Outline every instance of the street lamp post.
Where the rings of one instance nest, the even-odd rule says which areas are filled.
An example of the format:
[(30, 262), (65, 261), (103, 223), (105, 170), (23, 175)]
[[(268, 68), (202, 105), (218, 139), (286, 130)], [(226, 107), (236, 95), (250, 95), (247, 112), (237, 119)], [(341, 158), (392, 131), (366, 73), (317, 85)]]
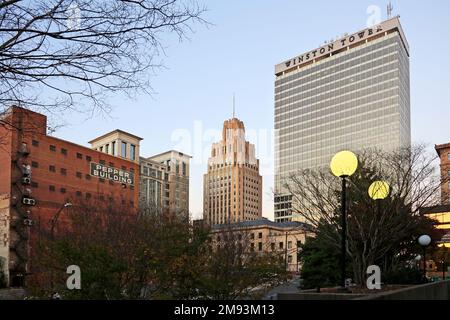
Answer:
[(354, 174), (358, 166), (358, 162), (357, 158), (355, 154), (349, 151), (341, 151), (335, 155), (332, 159), (330, 164), (330, 168), (332, 172), (335, 176), (340, 177), (342, 180), (341, 207), (341, 290), (344, 291), (346, 290), (345, 280), (346, 258), (346, 236), (347, 232), (346, 211), (346, 178)]
[(378, 219), (380, 218), (380, 214), (381, 210), (380, 201), (385, 199), (387, 198), (389, 194), (390, 188), (388, 183), (383, 181), (374, 181), (370, 186), (368, 190), (369, 197), (376, 201), (377, 205), (377, 209)]
[(288, 269), (288, 247), (287, 242), (288, 244), (288, 233), (286, 230), (285, 235), (285, 268), (287, 272)]
[(419, 245), (420, 244), (423, 248), (423, 275), (425, 281), (426, 279), (426, 248), (431, 242), (431, 237), (428, 235), (423, 235), (418, 238)]
[(73, 203), (67, 202), (56, 212), (51, 221), (51, 236), (53, 241), (55, 236), (54, 234), (54, 230), (57, 222), (59, 218), (60, 214), (64, 208), (66, 208), (73, 205), (71, 204)]
[(446, 278), (446, 269), (445, 271), (446, 265), (447, 251), (445, 243), (443, 243), (438, 246), (443, 249), (442, 264), (442, 280), (444, 281)]
[(416, 262), (416, 266), (420, 271), (420, 262), (422, 258), (421, 255), (417, 255), (414, 259)]

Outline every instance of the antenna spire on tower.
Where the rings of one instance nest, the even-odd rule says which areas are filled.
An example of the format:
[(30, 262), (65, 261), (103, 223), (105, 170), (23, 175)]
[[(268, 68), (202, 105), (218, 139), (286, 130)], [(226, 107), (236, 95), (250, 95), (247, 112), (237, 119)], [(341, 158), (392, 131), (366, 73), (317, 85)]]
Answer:
[(387, 6), (387, 18), (390, 19), (392, 15), (393, 10), (393, 6), (390, 0)]
[(235, 93), (233, 93), (233, 118), (235, 118)]

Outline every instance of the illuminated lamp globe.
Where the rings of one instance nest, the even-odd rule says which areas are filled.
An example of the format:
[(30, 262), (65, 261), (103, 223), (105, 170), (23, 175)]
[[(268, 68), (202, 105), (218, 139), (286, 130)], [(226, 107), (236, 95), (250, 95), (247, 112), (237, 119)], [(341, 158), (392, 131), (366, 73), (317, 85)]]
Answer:
[(358, 166), (358, 160), (355, 154), (349, 151), (342, 151), (333, 156), (331, 161), (330, 166), (332, 172), (335, 176), (340, 177), (346, 177), (350, 176), (354, 174)]
[(431, 243), (431, 239), (430, 236), (427, 235), (423, 235), (419, 237), (418, 241), (420, 245), (425, 247), (429, 245)]
[(387, 198), (389, 194), (390, 189), (388, 183), (383, 181), (374, 181), (370, 186), (368, 190), (368, 193), (370, 197), (374, 200), (381, 200)]

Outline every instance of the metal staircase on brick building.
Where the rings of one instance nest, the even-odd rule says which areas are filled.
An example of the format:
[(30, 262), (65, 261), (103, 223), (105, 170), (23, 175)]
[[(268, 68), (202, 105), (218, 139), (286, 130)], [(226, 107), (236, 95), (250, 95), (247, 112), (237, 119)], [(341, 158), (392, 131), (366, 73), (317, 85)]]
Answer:
[[(23, 126), (19, 125), (17, 140), (12, 142), (12, 150), (17, 150), (16, 155), (12, 154), (11, 191), (10, 224), (10, 285), (13, 287), (20, 287), (25, 285), (25, 278), (29, 273), (29, 267), (30, 247), (29, 243), (30, 237), (30, 228), (34, 222), (30, 219), (31, 211), (31, 207), (36, 204), (36, 200), (32, 197), (31, 192), (32, 171), (29, 159), (30, 152), (28, 146), (23, 140)], [(18, 148), (13, 148), (15, 144)]]

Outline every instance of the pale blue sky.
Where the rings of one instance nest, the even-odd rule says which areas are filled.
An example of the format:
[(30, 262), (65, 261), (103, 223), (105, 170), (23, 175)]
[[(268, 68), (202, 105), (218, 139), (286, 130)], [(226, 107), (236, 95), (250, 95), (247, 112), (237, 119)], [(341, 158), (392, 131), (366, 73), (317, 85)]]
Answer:
[[(247, 129), (259, 133), (250, 137), (263, 164), (264, 206), (263, 216), (273, 217), (272, 196), (273, 176), (271, 167), (273, 145), (266, 139), (273, 129), (273, 117), (274, 65), (305, 51), (320, 46), (323, 42), (346, 32), (351, 33), (365, 28), (369, 15), (366, 10), (372, 5), (380, 6), (383, 21), (386, 17), (386, 1), (366, 1), (362, 0), (342, 1), (279, 1), (257, 0), (239, 1), (212, 0), (203, 2), (209, 10), (204, 17), (214, 25), (207, 28), (201, 25), (194, 26), (196, 32), (190, 35), (190, 40), (179, 43), (175, 37), (168, 37), (164, 69), (153, 79), (154, 97), (142, 96), (133, 101), (117, 95), (110, 100), (114, 108), (111, 117), (98, 117), (86, 120), (75, 113), (63, 115), (67, 125), (56, 132), (55, 136), (86, 145), (89, 140), (106, 132), (118, 128), (142, 136), (141, 155), (148, 156), (173, 148), (180, 148), (179, 134), (190, 134), (191, 148), (185, 146), (182, 151), (195, 155), (191, 168), (190, 209), (194, 217), (200, 217), (202, 209), (202, 177), (206, 170), (206, 163), (200, 154), (206, 154), (212, 141), (212, 129), (220, 130), (224, 120), (230, 118), (232, 113), (232, 96), (235, 91), (237, 117), (244, 121)], [(411, 54), (411, 113), (413, 142), (440, 143), (450, 142), (450, 63), (448, 58), (450, 50), (450, 0), (424, 2), (401, 0), (393, 0), (394, 14), (401, 14), (401, 22), (410, 46)]]

